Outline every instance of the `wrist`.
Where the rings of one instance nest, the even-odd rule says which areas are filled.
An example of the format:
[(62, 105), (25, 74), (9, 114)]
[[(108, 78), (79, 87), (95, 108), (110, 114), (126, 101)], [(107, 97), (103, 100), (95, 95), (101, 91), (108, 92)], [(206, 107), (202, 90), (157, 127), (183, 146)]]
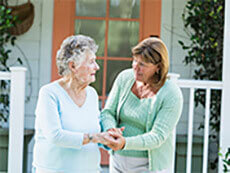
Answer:
[(89, 138), (89, 134), (87, 132), (85, 135), (84, 133), (83, 141), (83, 145), (88, 144), (90, 142)]
[(126, 142), (125, 138), (123, 138), (122, 147), (121, 145), (121, 150), (123, 150), (125, 148)]
[(92, 143), (94, 138), (93, 134), (88, 134), (89, 144), (91, 141)]
[(84, 133), (84, 137), (83, 144), (87, 144), (91, 142), (93, 142), (94, 138), (93, 134), (86, 133), (85, 135)]

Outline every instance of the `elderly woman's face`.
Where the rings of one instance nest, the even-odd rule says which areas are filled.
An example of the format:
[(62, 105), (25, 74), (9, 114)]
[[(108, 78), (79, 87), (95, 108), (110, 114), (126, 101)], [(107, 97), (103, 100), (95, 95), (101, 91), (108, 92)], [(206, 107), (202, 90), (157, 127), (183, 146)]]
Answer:
[(79, 80), (84, 83), (91, 84), (89, 83), (95, 82), (96, 78), (95, 75), (97, 70), (99, 70), (99, 67), (97, 63), (96, 62), (96, 54), (91, 51), (86, 51), (86, 55), (85, 59), (81, 64), (76, 70), (75, 73), (75, 77)]
[(158, 72), (159, 68), (158, 65), (154, 65), (153, 63), (148, 63), (144, 62), (140, 55), (136, 55), (138, 56), (134, 56), (133, 59), (132, 67), (134, 71), (134, 75), (136, 80), (139, 81), (146, 83), (148, 82), (150, 78), (152, 78), (153, 75), (157, 72)]

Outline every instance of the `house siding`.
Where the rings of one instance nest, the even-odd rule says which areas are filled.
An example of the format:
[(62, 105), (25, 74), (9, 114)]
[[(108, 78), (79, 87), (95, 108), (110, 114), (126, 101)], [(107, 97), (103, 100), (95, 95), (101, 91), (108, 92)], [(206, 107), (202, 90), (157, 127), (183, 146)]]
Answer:
[[(194, 64), (185, 65), (183, 61), (187, 54), (185, 50), (183, 50), (181, 46), (178, 42), (180, 40), (184, 42), (185, 44), (189, 45), (190, 41), (188, 36), (184, 30), (184, 26), (182, 18), (182, 14), (184, 10), (187, 0), (162, 0), (162, 11), (161, 38), (167, 45), (170, 57), (170, 67), (169, 72), (174, 73), (180, 74), (180, 79), (193, 79), (193, 77), (195, 66)], [(183, 94), (184, 98), (184, 103), (182, 115), (177, 127), (177, 135), (187, 135), (188, 121), (189, 99), (189, 89), (182, 89)], [(203, 135), (203, 130), (197, 130), (203, 120), (203, 114), (204, 110), (201, 106), (195, 109), (194, 116), (194, 129), (193, 134), (199, 136)]]

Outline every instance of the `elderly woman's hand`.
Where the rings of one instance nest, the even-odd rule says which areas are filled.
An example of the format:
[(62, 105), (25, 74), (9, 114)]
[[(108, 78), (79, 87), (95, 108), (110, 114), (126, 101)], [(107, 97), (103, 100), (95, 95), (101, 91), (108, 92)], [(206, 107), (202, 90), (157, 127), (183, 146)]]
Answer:
[(95, 143), (100, 143), (106, 145), (107, 145), (111, 142), (115, 142), (115, 139), (107, 132), (103, 132), (101, 133), (93, 134), (92, 142)]

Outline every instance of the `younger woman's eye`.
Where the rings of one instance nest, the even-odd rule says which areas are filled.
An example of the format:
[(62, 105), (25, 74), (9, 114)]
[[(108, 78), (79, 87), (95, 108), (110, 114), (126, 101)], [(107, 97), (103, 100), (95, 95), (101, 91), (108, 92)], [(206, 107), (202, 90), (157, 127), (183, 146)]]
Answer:
[(140, 63), (139, 62), (140, 66), (145, 66), (145, 64), (141, 62)]

